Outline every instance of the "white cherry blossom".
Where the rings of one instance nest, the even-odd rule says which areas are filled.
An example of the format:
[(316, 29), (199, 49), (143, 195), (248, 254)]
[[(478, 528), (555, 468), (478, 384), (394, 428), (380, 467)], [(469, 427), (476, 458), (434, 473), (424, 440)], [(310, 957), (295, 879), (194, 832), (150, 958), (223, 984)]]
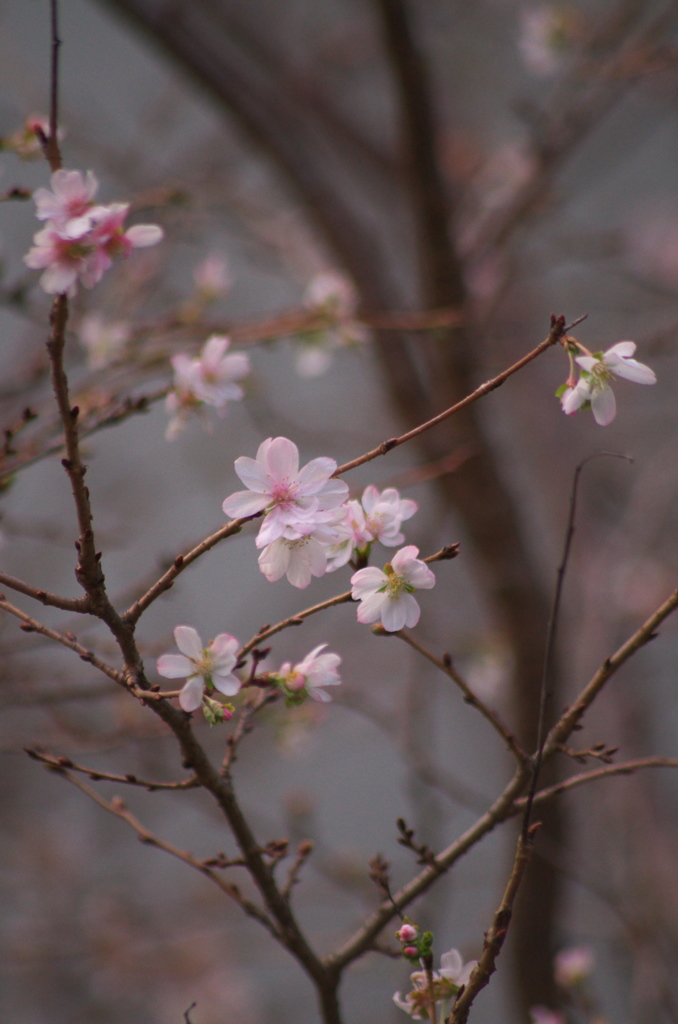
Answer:
[(617, 376), (641, 384), (649, 385), (656, 383), (656, 375), (652, 369), (632, 358), (637, 347), (634, 342), (626, 340), (615, 344), (598, 357), (589, 355), (577, 356), (575, 360), (584, 372), (578, 381), (564, 391), (561, 397), (562, 408), (566, 414), (571, 415), (588, 402), (597, 423), (604, 426), (612, 422), (616, 414), (616, 402), (610, 384)]
[(436, 584), (435, 576), (425, 563), (417, 558), (418, 547), (411, 545), (399, 550), (383, 571), (371, 566), (357, 571), (351, 578), (353, 600), (361, 601), (357, 613), (358, 621), (367, 624), (381, 620), (384, 629), (389, 632), (396, 632), (406, 626), (411, 628), (417, 624), (420, 616), (420, 608), (412, 594), (418, 589), (430, 589)]
[(213, 687), (229, 697), (235, 695), (240, 689), (240, 681), (232, 672), (237, 662), (238, 641), (226, 632), (219, 635), (205, 648), (198, 633), (192, 626), (179, 625), (173, 631), (176, 644), (181, 654), (163, 654), (157, 661), (157, 672), (165, 678), (188, 678), (179, 695), (179, 703), (184, 711), (192, 712), (201, 706), (205, 686), (209, 690)]
[[(471, 961), (465, 964), (457, 949), (452, 949), (441, 956), (441, 970), (432, 972), (433, 998), (436, 1003), (448, 1000), (457, 994), (461, 987), (467, 984), (472, 972), (476, 965), (476, 961)], [(413, 972), (410, 977), (412, 989), (403, 999), (399, 991), (394, 994), (393, 999), (397, 1006), (416, 1019), (429, 1020), (430, 993), (426, 972), (422, 970)]]
[(284, 689), (293, 694), (300, 694), (305, 692), (314, 699), (323, 702), (328, 702), (332, 699), (322, 688), (326, 686), (337, 685), (341, 682), (337, 669), (341, 661), (341, 656), (330, 652), (320, 654), (328, 644), (324, 643), (314, 648), (301, 662), (293, 666), (290, 662), (285, 662), (277, 674), (283, 685)]

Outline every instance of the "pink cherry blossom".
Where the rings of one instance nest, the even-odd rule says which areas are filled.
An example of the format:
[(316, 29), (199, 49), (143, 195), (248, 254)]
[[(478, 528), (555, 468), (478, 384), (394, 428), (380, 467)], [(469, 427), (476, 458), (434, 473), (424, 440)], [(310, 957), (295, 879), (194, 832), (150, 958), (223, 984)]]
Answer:
[(575, 987), (587, 979), (592, 973), (595, 963), (595, 956), (593, 950), (587, 946), (566, 948), (558, 952), (554, 961), (554, 976), (557, 984), (565, 988)]
[(417, 558), (418, 548), (411, 545), (400, 549), (383, 571), (371, 566), (357, 571), (351, 578), (353, 600), (360, 601), (357, 614), (359, 622), (368, 624), (381, 620), (384, 629), (389, 632), (396, 632), (406, 626), (411, 628), (417, 624), (420, 616), (420, 608), (412, 594), (418, 589), (430, 589), (436, 584), (435, 576), (425, 563)]
[(237, 662), (238, 641), (232, 635), (221, 633), (205, 648), (199, 635), (193, 627), (181, 625), (174, 629), (174, 638), (180, 654), (164, 654), (157, 661), (157, 672), (165, 678), (187, 678), (179, 696), (179, 701), (183, 710), (190, 713), (201, 706), (205, 686), (209, 691), (213, 687), (230, 697), (240, 690), (240, 681), (232, 672)]
[(222, 506), (225, 514), (232, 517), (246, 517), (267, 510), (256, 541), (257, 547), (264, 548), (283, 535), (287, 527), (305, 532), (324, 518), (318, 514), (338, 507), (347, 498), (348, 486), (342, 481), (331, 478), (337, 466), (333, 459), (324, 456), (314, 459), (300, 470), (298, 447), (286, 437), (269, 438), (260, 445), (256, 459), (241, 457), (235, 461), (236, 473), (249, 489), (235, 493), (226, 498)]
[(650, 368), (632, 358), (637, 348), (635, 343), (627, 340), (616, 343), (598, 357), (587, 355), (577, 356), (575, 360), (584, 372), (576, 383), (566, 388), (561, 397), (562, 408), (566, 414), (571, 415), (588, 402), (597, 423), (604, 426), (612, 422), (616, 414), (616, 401), (609, 384), (616, 376), (638, 383), (648, 385), (656, 383), (656, 375)]
[(371, 540), (378, 540), (385, 546), (397, 546), (403, 542), (404, 537), (400, 530), (401, 523), (414, 515), (418, 508), (417, 503), (409, 499), (401, 499), (398, 491), (394, 488), (387, 488), (381, 493), (375, 486), (371, 485), (364, 490), (361, 501), (365, 514), (365, 526)]
[(226, 259), (218, 253), (208, 255), (195, 269), (193, 275), (200, 298), (205, 302), (213, 302), (230, 289), (232, 282)]
[(293, 694), (299, 694), (304, 692), (316, 700), (323, 702), (329, 702), (332, 698), (321, 688), (326, 686), (337, 685), (341, 682), (337, 669), (342, 660), (338, 654), (328, 652), (320, 654), (328, 644), (324, 643), (314, 648), (300, 663), (292, 666), (291, 662), (285, 662), (276, 675), (281, 681), (285, 690)]
[(63, 169), (54, 172), (51, 177), (51, 191), (45, 188), (37, 189), (33, 195), (36, 206), (36, 218), (51, 221), (55, 227), (67, 230), (73, 237), (77, 237), (90, 227), (88, 216), (93, 206), (93, 198), (98, 189), (98, 182), (92, 171), (88, 171), (85, 177), (80, 171), (71, 171)]
[(258, 559), (259, 568), (269, 582), (274, 582), (286, 575), (288, 580), (293, 586), (302, 589), (308, 586), (312, 577), (323, 576), (327, 569), (327, 555), (325, 549), (313, 533), (302, 535), (288, 528), (285, 535), (278, 538), (262, 550)]
[(86, 232), (79, 238), (68, 238), (63, 236), (50, 221), (47, 226), (34, 236), (34, 245), (24, 257), (24, 261), (30, 269), (45, 269), (39, 281), (44, 291), (49, 294), (65, 294), (72, 298), (76, 293), (78, 280), (81, 279), (86, 286), (91, 287), (88, 266), (93, 249)]

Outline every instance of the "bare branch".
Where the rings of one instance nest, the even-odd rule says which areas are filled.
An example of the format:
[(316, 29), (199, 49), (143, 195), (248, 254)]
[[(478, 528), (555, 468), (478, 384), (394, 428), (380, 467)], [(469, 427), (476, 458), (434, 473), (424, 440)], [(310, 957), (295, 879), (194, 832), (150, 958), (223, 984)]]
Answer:
[(67, 757), (50, 755), (41, 750), (24, 747), (25, 752), (33, 759), (39, 761), (55, 771), (65, 769), (87, 775), (92, 781), (109, 781), (144, 788), (149, 791), (168, 790), (184, 790), (196, 788), (199, 784), (194, 774), (187, 779), (173, 782), (163, 782), (140, 779), (135, 775), (130, 773), (123, 775), (93, 769), (77, 764)]
[(34, 587), (10, 575), (0, 572), (0, 584), (34, 599), (47, 606), (55, 607), (63, 610), (75, 612), (86, 612), (89, 607), (89, 602), (86, 596), (74, 599), (62, 597), (39, 588)]

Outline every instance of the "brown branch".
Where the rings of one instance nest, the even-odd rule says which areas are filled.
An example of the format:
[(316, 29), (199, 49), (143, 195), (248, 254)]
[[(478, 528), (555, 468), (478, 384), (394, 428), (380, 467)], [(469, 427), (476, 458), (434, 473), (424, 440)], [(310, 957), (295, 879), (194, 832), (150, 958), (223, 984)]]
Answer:
[(88, 610), (89, 604), (87, 597), (73, 598), (66, 598), (32, 586), (10, 575), (0, 572), (0, 584), (34, 599), (47, 606), (55, 607), (63, 610), (75, 612), (84, 612)]
[(482, 954), (467, 983), (462, 989), (450, 1011), (446, 1024), (466, 1024), (471, 1007), (477, 995), (489, 982), (491, 976), (496, 969), (496, 962), (505, 941), (512, 915), (514, 902), (523, 877), (531, 851), (531, 841), (537, 826), (533, 826), (527, 841), (521, 832), (518, 838), (516, 853), (511, 873), (500, 904), (493, 918), (492, 924), (485, 936)]
[(518, 744), (513, 734), (494, 711), (481, 700), (454, 667), (449, 654), (444, 654), (441, 659), (436, 656), (412, 637), (405, 630), (401, 630), (398, 636), (456, 683), (463, 694), (466, 702), (477, 709), (501, 737), (518, 762), (522, 764), (528, 760), (528, 755)]
[(128, 684), (124, 673), (114, 668), (99, 658), (92, 652), (72, 638), (66, 636), (51, 629), (34, 619), (12, 604), (0, 594), (0, 608), (22, 621), (24, 631), (37, 633), (55, 641), (78, 655), (81, 660), (91, 664), (117, 683), (128, 689)]
[(289, 901), (291, 896), (292, 888), (300, 881), (299, 876), (301, 870), (313, 851), (313, 843), (308, 840), (304, 840), (299, 844), (294, 862), (289, 868), (286, 881), (281, 891), (282, 896)]
[(199, 784), (197, 778), (193, 775), (187, 779), (173, 782), (163, 782), (140, 779), (135, 775), (131, 773), (123, 775), (101, 771), (77, 764), (67, 757), (50, 755), (38, 749), (24, 747), (25, 752), (32, 758), (57, 771), (65, 769), (87, 775), (93, 781), (107, 781), (144, 788), (149, 791), (168, 790), (183, 790), (196, 788)]
[(245, 518), (232, 520), (202, 541), (184, 555), (177, 555), (171, 567), (122, 615), (122, 621), (127, 624), (133, 625), (137, 622), (141, 615), (154, 601), (173, 586), (175, 580), (185, 568), (224, 539), (240, 532), (243, 524), (262, 515), (262, 512)]
[(205, 876), (239, 905), (244, 912), (264, 926), (274, 938), (280, 939), (280, 933), (268, 915), (258, 906), (242, 895), (237, 886), (224, 880), (220, 875), (203, 861), (163, 840), (143, 826), (127, 808), (121, 799), (115, 797), (109, 802), (94, 789), (72, 775), (63, 767), (49, 769), (57, 772), (101, 807), (127, 823), (137, 834), (141, 842), (164, 851), (187, 864)]
[(564, 316), (553, 316), (549, 336), (533, 350), (494, 378), (482, 384), (464, 398), (436, 416), (401, 435), (390, 439), (363, 455), (340, 466), (334, 475), (339, 476), (378, 457), (386, 454), (402, 444), (416, 437), (461, 411), (500, 386), (512, 375), (557, 343), (574, 324), (566, 326)]
[(638, 650), (656, 637), (656, 629), (678, 606), (678, 588), (629, 639), (611, 656), (605, 660), (603, 664), (580, 694), (571, 707), (567, 709), (551, 730), (544, 745), (544, 756), (551, 756), (557, 748), (567, 740), (587, 709), (607, 682), (626, 661)]
[[(628, 775), (645, 768), (665, 767), (670, 768), (678, 768), (678, 759), (667, 757), (656, 756), (652, 757), (641, 758), (584, 772), (538, 792), (533, 799), (535, 805), (545, 802), (563, 793), (580, 786), (600, 779), (620, 775)], [(521, 813), (525, 806), (528, 797), (521, 797), (515, 801), (516, 814)]]

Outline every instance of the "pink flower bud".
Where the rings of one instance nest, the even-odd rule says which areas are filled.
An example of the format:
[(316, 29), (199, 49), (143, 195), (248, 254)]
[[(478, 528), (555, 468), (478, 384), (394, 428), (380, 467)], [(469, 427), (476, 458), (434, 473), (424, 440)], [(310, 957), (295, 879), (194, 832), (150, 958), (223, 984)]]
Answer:
[(399, 931), (396, 932), (396, 936), (399, 941), (403, 943), (411, 942), (417, 938), (417, 929), (410, 924), (407, 923), (402, 925)]
[(409, 957), (417, 956), (419, 951), (416, 947), (408, 946), (403, 949), (403, 954)]

